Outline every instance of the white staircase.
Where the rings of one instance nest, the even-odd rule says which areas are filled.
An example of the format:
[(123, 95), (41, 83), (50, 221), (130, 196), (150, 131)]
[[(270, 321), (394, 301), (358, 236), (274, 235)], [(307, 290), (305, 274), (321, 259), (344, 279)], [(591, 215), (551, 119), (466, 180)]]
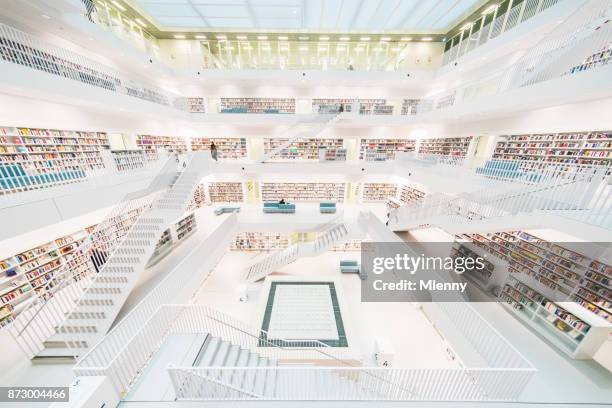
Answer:
[(263, 156), (260, 162), (264, 163), (271, 159), (278, 154), (289, 147), (295, 140), (302, 138), (313, 138), (329, 127), (332, 126), (340, 120), (345, 113), (337, 113), (339, 114), (324, 115), (320, 115), (317, 119), (316, 125), (311, 130), (298, 132), (287, 139), (288, 140)]
[(333, 224), (318, 234), (317, 238), (313, 241), (294, 244), (282, 250), (273, 253), (264, 259), (250, 266), (247, 270), (245, 280), (249, 283), (257, 281), (274, 272), (278, 269), (293, 262), (303, 256), (315, 256), (328, 250), (334, 246), (342, 243), (347, 240), (351, 232), (349, 227), (344, 223)]
[(439, 227), (452, 234), (475, 232), (491, 232), (508, 230), (511, 225), (518, 229), (554, 226), (558, 224), (561, 216), (608, 229), (612, 226), (612, 204), (609, 199), (612, 195), (612, 189), (607, 184), (604, 168), (596, 174), (580, 175), (569, 177), (565, 175), (540, 183), (525, 185), (510, 183), (496, 187), (452, 197), (441, 194), (433, 194), (421, 202), (411, 205), (403, 206), (390, 212), (388, 223), (389, 228), (394, 231), (403, 231), (434, 227)]
[(34, 359), (77, 357), (98, 341), (107, 333), (128, 296), (144, 270), (163, 231), (176, 219), (184, 214), (198, 184), (208, 168), (209, 162), (207, 153), (199, 152), (191, 155), (185, 168), (178, 172), (175, 181), (169, 189), (138, 217), (123, 239), (109, 256), (99, 273), (95, 274), (90, 284), (83, 289), (82, 294), (72, 302), (62, 322), (54, 328), (54, 333), (43, 342), (44, 349), (35, 354)]

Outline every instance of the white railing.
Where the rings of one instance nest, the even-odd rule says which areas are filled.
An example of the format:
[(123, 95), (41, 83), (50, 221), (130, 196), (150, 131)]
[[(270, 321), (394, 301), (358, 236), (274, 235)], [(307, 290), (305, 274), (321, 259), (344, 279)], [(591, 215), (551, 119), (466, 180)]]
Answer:
[(74, 308), (75, 302), (92, 282), (92, 278), (104, 265), (107, 259), (120, 244), (142, 213), (153, 204), (174, 181), (176, 170), (176, 163), (170, 157), (146, 190), (129, 194), (107, 214), (104, 220), (97, 224), (94, 229), (71, 254), (66, 257), (67, 261), (54, 273), (52, 278), (41, 287), (41, 295), (21, 312), (11, 326), (11, 332), (26, 355), (31, 358), (44, 349), (44, 342), (55, 333), (57, 328), (66, 319), (66, 314)]
[[(443, 54), (443, 65), (449, 64), (464, 55), (513, 28), (556, 4), (560, 0), (525, 0), (520, 4), (499, 15), (496, 12), (494, 20), (484, 26), (476, 33), (462, 40)], [(475, 24), (481, 24), (480, 20)]]
[(443, 216), (450, 223), (456, 226), (469, 221), (477, 221), (497, 217), (542, 211), (552, 214), (560, 214), (574, 218), (578, 217), (583, 222), (605, 228), (612, 228), (612, 207), (611, 192), (607, 185), (607, 168), (596, 167), (584, 169), (577, 167), (570, 171), (560, 171), (553, 167), (538, 175), (537, 181), (533, 180), (529, 183), (509, 182), (456, 196), (451, 196), (440, 194), (431, 194), (419, 203), (401, 207), (392, 211), (389, 222), (399, 226), (407, 220), (419, 220), (426, 221), (428, 217)]
[[(168, 370), (175, 388), (177, 400), (279, 400), (324, 401), (334, 400), (353, 401), (364, 400), (385, 401), (512, 401), (517, 399), (534, 374), (535, 369), (446, 368), (429, 368), (327, 367), (170, 367)], [(275, 378), (274, 391), (258, 393), (244, 386), (232, 386), (232, 379), (250, 377), (255, 378)]]
[(161, 89), (139, 83), (108, 67), (74, 52), (47, 43), (41, 39), (0, 22), (0, 60), (25, 66), (30, 68), (77, 81), (89, 85), (130, 96), (158, 104), (172, 107), (175, 96)]
[(321, 361), (339, 366), (347, 366), (358, 365), (356, 361), (347, 359), (343, 349), (331, 347), (316, 340), (287, 340), (269, 337), (266, 331), (260, 330), (212, 308), (202, 305), (160, 305), (158, 298), (157, 302), (140, 305), (133, 311), (140, 316), (138, 321), (130, 314), (99, 343), (80, 359), (74, 367), (75, 374), (79, 376), (108, 376), (117, 391), (122, 395), (126, 395), (145, 367), (163, 345), (168, 336), (172, 334), (195, 333), (205, 333), (264, 357), (288, 363), (315, 363)]
[[(558, 78), (588, 69), (597, 69), (612, 62), (612, 58), (603, 58), (597, 63), (590, 64), (586, 62), (609, 50), (612, 39), (612, 23), (609, 18), (612, 13), (612, 3), (606, 0), (590, 0), (577, 10), (516, 62), (510, 66), (492, 72), (485, 76), (450, 89), (442, 90), (420, 101), (417, 107), (417, 113), (424, 113), (433, 108), (438, 110), (476, 99)], [(515, 15), (520, 15), (519, 7), (527, 7), (527, 0), (511, 10), (505, 25), (512, 24)], [(454, 95), (453, 99), (448, 97)]]

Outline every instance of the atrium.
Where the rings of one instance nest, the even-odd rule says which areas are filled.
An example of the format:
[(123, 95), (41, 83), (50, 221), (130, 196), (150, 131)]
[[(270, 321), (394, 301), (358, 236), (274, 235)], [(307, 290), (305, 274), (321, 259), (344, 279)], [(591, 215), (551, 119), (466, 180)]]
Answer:
[(2, 0), (0, 14), (0, 407), (109, 408), (277, 406), (549, 407), (610, 405), (612, 396), (612, 0)]

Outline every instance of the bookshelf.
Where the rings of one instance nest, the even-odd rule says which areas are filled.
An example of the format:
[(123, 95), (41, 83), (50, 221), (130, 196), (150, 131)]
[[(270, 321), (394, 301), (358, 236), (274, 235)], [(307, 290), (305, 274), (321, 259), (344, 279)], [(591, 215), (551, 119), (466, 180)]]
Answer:
[(206, 203), (205, 186), (200, 183), (196, 188), (194, 192), (194, 196), (193, 197), (188, 204), (187, 208), (190, 212), (195, 209), (203, 207)]
[(378, 161), (391, 160), (395, 158), (395, 152), (411, 152), (415, 150), (415, 140), (401, 139), (360, 139), (360, 154), (359, 159), (369, 161)]
[(210, 150), (211, 142), (214, 142), (217, 147), (218, 157), (220, 159), (242, 159), (247, 158), (247, 144), (245, 138), (213, 138), (195, 137), (191, 139), (191, 150), (194, 151)]
[(154, 265), (162, 259), (178, 245), (196, 231), (197, 225), (195, 214), (190, 212), (172, 223), (171, 227), (166, 229), (162, 234), (156, 245), (154, 252), (147, 264), (147, 267)]
[(585, 59), (582, 63), (571, 68), (568, 72), (570, 74), (578, 73), (579, 72), (592, 69), (597, 67), (606, 65), (612, 62), (612, 43), (610, 43)]
[(162, 148), (173, 153), (184, 153), (188, 151), (186, 142), (184, 138), (168, 136), (137, 135), (137, 141), (136, 139), (137, 146), (146, 152), (157, 153), (160, 148)]
[(264, 182), (262, 185), (262, 202), (278, 202), (283, 198), (291, 202), (336, 202), (340, 203), (344, 201), (345, 191), (345, 183), (282, 183)]
[(208, 185), (208, 197), (212, 203), (230, 203), (234, 202), (239, 203), (244, 201), (244, 197), (243, 182), (210, 182)]
[(289, 245), (289, 235), (285, 233), (265, 232), (239, 232), (231, 244), (230, 249), (234, 251), (267, 251), (287, 248)]
[(342, 105), (344, 112), (351, 112), (353, 103), (357, 100), (349, 98), (339, 98), (325, 99), (317, 98), (312, 100), (312, 109), (313, 113), (338, 113)]
[(192, 113), (205, 113), (206, 111), (205, 103), (205, 99), (201, 97), (187, 97), (186, 100), (188, 110)]
[(480, 247), (468, 242), (459, 242), (455, 241), (451, 250), (451, 257), (456, 258), (470, 258), (472, 259), (481, 258), (484, 264), (484, 268), (480, 269), (475, 267), (467, 270), (461, 275), (485, 291), (493, 293), (497, 289), (502, 287), (507, 279), (509, 270), (507, 261), (493, 255), (488, 254)]
[(501, 136), (494, 150), (493, 158), (519, 160), (527, 160), (556, 163), (601, 165), (610, 166), (612, 158), (612, 131), (591, 132), (511, 135)]
[(362, 202), (385, 202), (391, 197), (395, 197), (397, 193), (397, 185), (392, 183), (364, 183), (362, 193)]
[(572, 357), (578, 359), (590, 359), (597, 352), (612, 330), (612, 324), (598, 316), (593, 314), (574, 302), (550, 301), (556, 297), (550, 289), (539, 281), (528, 275), (521, 273), (511, 273), (500, 293), (500, 297), (514, 314), (523, 322), (560, 350)]
[(347, 150), (343, 148), (334, 148), (330, 149), (326, 148), (319, 148), (319, 161), (323, 162), (328, 161), (346, 161), (347, 157)]
[(364, 115), (393, 115), (393, 105), (389, 105), (385, 99), (359, 99), (360, 109), (359, 114)]
[(420, 99), (404, 99), (402, 102), (402, 106), (401, 115), (416, 115), (417, 113), (418, 106), (421, 101)]
[(441, 138), (423, 139), (420, 144), (419, 149), (419, 153), (426, 154), (431, 154), (451, 156), (460, 156), (465, 157), (468, 153), (472, 139), (472, 135), (467, 137), (455, 138)]
[[(324, 148), (331, 150), (343, 149), (343, 139), (306, 138), (304, 139), (297, 139), (291, 143), (288, 147), (282, 150), (272, 158), (276, 160), (320, 160), (319, 149)], [(269, 154), (275, 149), (281, 146), (288, 141), (288, 139), (270, 138), (264, 138), (264, 150), (265, 154)]]
[(368, 242), (371, 240), (367, 239), (354, 239), (352, 240), (348, 240), (343, 243), (336, 245), (331, 248), (332, 251), (343, 252), (361, 251), (362, 246), (362, 242)]
[(46, 183), (56, 183), (59, 179), (63, 183), (79, 181), (87, 177), (86, 170), (104, 169), (104, 162), (100, 151), (110, 149), (107, 134), (100, 132), (92, 132), (36, 128), (8, 127), (0, 127), (0, 165), (4, 169), (0, 176), (0, 193), (4, 190), (25, 190), (33, 188), (28, 177), (36, 177), (38, 181), (35, 186)]
[(295, 113), (295, 99), (291, 98), (221, 98), (220, 107), (221, 113), (266, 113), (289, 114)]
[[(62, 266), (74, 261), (74, 253), (87, 237), (89, 232), (95, 226), (92, 226), (58, 238), (4, 259), (0, 261), (0, 328), (12, 322), (16, 316), (32, 301), (40, 296), (44, 296), (50, 288), (48, 284)], [(89, 255), (85, 258), (89, 261)]]
[(402, 185), (400, 191), (399, 199), (402, 203), (407, 204), (411, 204), (416, 203), (420, 201), (426, 197), (426, 193), (413, 187), (406, 185)]

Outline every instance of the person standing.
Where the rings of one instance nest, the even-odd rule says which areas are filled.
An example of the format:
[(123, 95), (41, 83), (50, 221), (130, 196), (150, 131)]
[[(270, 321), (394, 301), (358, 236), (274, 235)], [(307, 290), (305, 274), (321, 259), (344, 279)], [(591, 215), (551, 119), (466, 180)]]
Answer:
[(217, 146), (213, 143), (215, 142), (211, 142), (210, 149), (212, 157), (215, 161), (218, 161), (218, 155)]

